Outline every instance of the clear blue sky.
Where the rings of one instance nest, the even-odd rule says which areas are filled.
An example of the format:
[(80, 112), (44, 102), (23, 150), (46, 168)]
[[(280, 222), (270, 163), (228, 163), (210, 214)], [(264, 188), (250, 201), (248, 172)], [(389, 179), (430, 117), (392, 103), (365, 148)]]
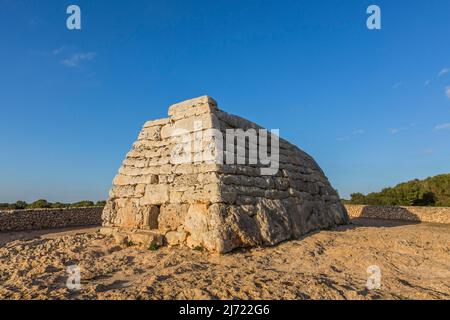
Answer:
[[(450, 84), (450, 51), (450, 0), (402, 1), (326, 0), (266, 1), (229, 0), (199, 1), (112, 1), (0, 0), (0, 112), (0, 202), (45, 198), (51, 201), (105, 200), (112, 180), (145, 120), (165, 117), (168, 105), (185, 99), (207, 94), (215, 98), (223, 110), (251, 119), (268, 128), (279, 128), (282, 135), (315, 157), (341, 195), (346, 197), (353, 192), (369, 192), (406, 180), (450, 172), (450, 92), (445, 92)], [(382, 31), (369, 31), (366, 27), (366, 7), (377, 3), (382, 9)], [(66, 7), (78, 3), (82, 12), (82, 31), (69, 31), (66, 27)]]

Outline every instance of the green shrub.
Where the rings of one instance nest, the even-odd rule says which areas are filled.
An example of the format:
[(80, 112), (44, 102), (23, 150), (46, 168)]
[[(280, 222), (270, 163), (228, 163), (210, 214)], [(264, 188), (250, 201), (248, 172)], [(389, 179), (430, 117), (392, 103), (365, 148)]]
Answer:
[(405, 183), (401, 183), (394, 187), (384, 189), (379, 192), (375, 192), (364, 195), (360, 193), (351, 194), (351, 199), (343, 202), (345, 203), (367, 205), (378, 205), (409, 206), (441, 206), (446, 207), (450, 206), (450, 174), (444, 174), (421, 180), (416, 179)]
[(71, 205), (65, 203), (57, 202), (53, 203), (52, 203), (51, 207), (54, 208), (67, 208)]
[(82, 201), (74, 203), (71, 204), (70, 207), (75, 207), (73, 208), (82, 207), (90, 207), (95, 206), (94, 202), (85, 200), (83, 201)]
[(13, 204), (7, 203), (0, 203), (0, 209), (7, 210), (15, 210), (24, 209), (29, 205), (25, 202), (23, 201), (17, 201), (17, 202)]
[(66, 203), (57, 202), (51, 203), (44, 199), (40, 199), (28, 205), (25, 201), (20, 201), (20, 200), (15, 203), (0, 203), (0, 209), (5, 210), (13, 210), (28, 209), (51, 208), (65, 208), (76, 207), (74, 208), (99, 206), (103, 207), (106, 205), (106, 201), (99, 201), (95, 202), (86, 200), (70, 204)]
[(24, 209), (29, 205), (24, 201), (20, 201), (20, 200), (16, 202), (15, 205), (15, 209)]
[(49, 208), (51, 207), (51, 203), (44, 199), (40, 199), (28, 205), (27, 208), (31, 209), (44, 208)]

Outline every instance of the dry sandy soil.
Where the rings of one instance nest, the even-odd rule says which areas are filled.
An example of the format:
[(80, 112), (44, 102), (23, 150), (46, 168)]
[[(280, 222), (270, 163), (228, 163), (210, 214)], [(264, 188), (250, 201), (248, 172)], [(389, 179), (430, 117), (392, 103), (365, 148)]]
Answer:
[[(450, 299), (450, 225), (428, 224), (407, 224), (400, 222), (358, 219), (353, 221), (353, 225), (341, 227), (330, 231), (322, 231), (311, 234), (300, 240), (286, 242), (274, 247), (239, 250), (227, 255), (213, 255), (184, 248), (160, 248), (155, 251), (116, 246), (111, 239), (99, 235), (96, 228), (71, 230), (0, 234), (0, 298), (5, 299)], [(66, 267), (75, 264), (81, 266), (81, 291), (71, 291), (66, 288)], [(372, 291), (365, 288), (367, 277), (366, 269), (371, 265), (379, 265), (382, 273), (381, 289)]]

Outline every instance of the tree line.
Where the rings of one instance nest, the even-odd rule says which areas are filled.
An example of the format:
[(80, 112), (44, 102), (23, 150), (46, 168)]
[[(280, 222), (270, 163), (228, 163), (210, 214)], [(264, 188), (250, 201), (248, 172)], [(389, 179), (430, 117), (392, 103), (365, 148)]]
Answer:
[(427, 206), (450, 207), (450, 174), (442, 174), (422, 180), (417, 179), (403, 183), (401, 183), (393, 187), (383, 189), (379, 192), (375, 192), (365, 195), (361, 193), (353, 193), (350, 200), (343, 200), (344, 203), (366, 205), (374, 205), (409, 206)]
[(15, 210), (28, 209), (51, 208), (71, 208), (88, 207), (101, 206), (105, 206), (106, 201), (99, 201), (95, 202), (86, 200), (73, 203), (50, 202), (44, 199), (39, 199), (39, 200), (29, 203), (20, 200), (15, 203), (0, 203), (0, 210)]

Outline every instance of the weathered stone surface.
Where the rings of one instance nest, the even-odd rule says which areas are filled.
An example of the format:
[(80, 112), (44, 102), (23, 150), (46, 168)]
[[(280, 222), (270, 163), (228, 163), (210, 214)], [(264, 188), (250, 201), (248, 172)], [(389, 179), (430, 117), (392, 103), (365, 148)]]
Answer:
[(133, 244), (138, 244), (147, 249), (151, 248), (153, 246), (162, 246), (164, 242), (164, 237), (163, 235), (156, 232), (150, 231), (137, 231), (128, 234), (128, 238), (132, 245)]
[(138, 214), (138, 205), (136, 199), (128, 199), (124, 204), (117, 207), (116, 224), (126, 229), (133, 229), (142, 223), (142, 216)]
[(145, 194), (140, 200), (140, 205), (160, 205), (168, 202), (169, 200), (169, 189), (168, 185), (159, 184), (157, 185), (147, 185), (146, 189)]
[(291, 238), (292, 233), (291, 228), (291, 224), (287, 210), (280, 200), (270, 200), (263, 198), (258, 205), (258, 212), (256, 216), (264, 243), (267, 244), (272, 245)]
[(161, 206), (160, 210), (160, 214), (158, 218), (158, 228), (163, 231), (174, 231), (178, 229), (178, 227), (184, 224), (185, 217), (187, 213), (189, 208), (189, 204), (179, 204), (172, 203)]
[(165, 234), (165, 236), (167, 244), (172, 245), (170, 246), (180, 245), (184, 243), (186, 239), (187, 234), (183, 231), (180, 232), (176, 231), (170, 231)]
[(161, 126), (166, 124), (170, 121), (169, 120), (168, 118), (163, 118), (165, 119), (161, 119), (148, 121), (144, 124), (144, 128), (156, 126)]
[(200, 233), (207, 232), (208, 230), (208, 209), (207, 205), (203, 204), (190, 204), (187, 214), (184, 221), (184, 227), (186, 231), (192, 235)]
[(161, 126), (148, 126), (150, 127), (144, 126), (144, 128), (139, 135), (138, 140), (143, 140), (160, 141), (161, 139)]
[[(248, 159), (251, 147), (259, 147), (257, 141), (274, 139), (273, 133), (259, 133), (263, 128), (252, 122), (219, 110), (215, 101), (207, 95), (170, 106), (168, 118), (146, 122), (113, 182), (108, 203), (103, 213), (104, 225), (115, 228), (120, 232), (133, 234), (137, 230), (154, 230), (165, 235), (165, 242), (170, 245), (186, 245), (192, 248), (200, 247), (215, 252), (227, 252), (239, 247), (262, 245), (272, 245), (293, 238), (298, 238), (313, 230), (332, 227), (349, 221), (345, 208), (341, 205), (337, 194), (316, 162), (307, 154), (288, 142), (276, 136), (273, 144), (280, 147), (279, 156), (271, 158), (276, 168), (268, 175), (263, 175), (269, 164), (254, 158)], [(248, 143), (241, 139), (242, 144), (235, 146), (235, 142), (226, 140), (227, 133), (236, 129), (232, 135), (246, 131)], [(233, 164), (222, 163), (228, 157), (237, 161)], [(258, 134), (258, 139), (250, 134)]]

